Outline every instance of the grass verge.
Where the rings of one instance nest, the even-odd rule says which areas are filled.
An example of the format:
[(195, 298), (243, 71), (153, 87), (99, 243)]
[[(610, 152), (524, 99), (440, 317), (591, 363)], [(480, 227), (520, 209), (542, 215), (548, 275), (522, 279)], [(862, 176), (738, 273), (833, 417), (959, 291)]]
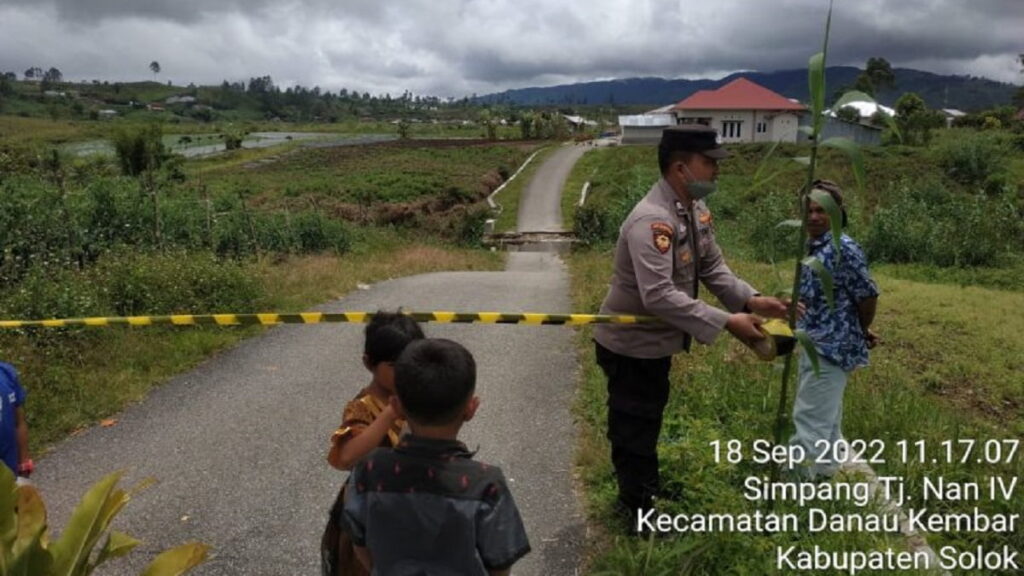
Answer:
[(579, 203), (581, 191), (584, 185), (596, 174), (602, 159), (599, 154), (595, 154), (593, 149), (588, 149), (586, 153), (577, 161), (564, 186), (561, 204), (563, 230), (573, 231), (574, 227), (574, 216), (575, 210)]
[(494, 201), (501, 206), (501, 210), (496, 219), (494, 232), (498, 233), (515, 232), (517, 228), (519, 202), (522, 192), (532, 179), (539, 166), (557, 149), (557, 145), (549, 145), (538, 153), (533, 159), (499, 194), (495, 196)]
[[(928, 507), (934, 513), (970, 513), (975, 506), (985, 514), (1007, 514), (1024, 509), (1024, 497), (1018, 489), (1011, 498), (922, 500), (924, 479), (985, 482), (993, 476), (1008, 482), (1024, 474), (1024, 460), (1019, 453), (1011, 463), (981, 463), (974, 454), (967, 462), (947, 462), (938, 449), (946, 441), (1019, 439), (1024, 431), (1019, 405), (1024, 399), (1021, 359), (1024, 355), (1024, 336), (1014, 327), (1024, 325), (1024, 293), (928, 284), (876, 272), (882, 291), (877, 327), (885, 343), (873, 354), (871, 367), (854, 375), (845, 396), (844, 431), (847, 439), (880, 439), (886, 443), (885, 463), (873, 465), (879, 474), (904, 476), (910, 507)], [(709, 441), (737, 439), (748, 445), (756, 438), (770, 438), (778, 395), (777, 372), (726, 336), (710, 347), (697, 346), (692, 354), (676, 356), (671, 377), (672, 389), (659, 446), (663, 486), (682, 495), (659, 503), (659, 513), (747, 513), (764, 505), (745, 498), (743, 483), (747, 477), (768, 475), (768, 467), (745, 460), (736, 465), (715, 461)], [(605, 438), (605, 378), (594, 362), (588, 328), (579, 333), (582, 379), (576, 410), (582, 429), (576, 461), (585, 491), (585, 502), (596, 536), (590, 544), (591, 574), (776, 574), (776, 547), (795, 545), (805, 551), (816, 545), (828, 551), (906, 549), (902, 535), (884, 532), (800, 531), (769, 534), (732, 532), (674, 533), (648, 542), (602, 529), (613, 522), (612, 505), (616, 492)], [(609, 249), (594, 249), (571, 255), (574, 309), (596, 311), (604, 295), (612, 257)], [(1024, 549), (1024, 537), (1019, 530), (1011, 533), (952, 531), (935, 531), (927, 537), (935, 550), (949, 545), (965, 551), (974, 547)], [(732, 269), (758, 287), (774, 281), (770, 266), (733, 259)], [(923, 440), (930, 451), (924, 462), (902, 461), (896, 443)], [(866, 511), (846, 502), (812, 502), (829, 513), (853, 514)], [(807, 510), (779, 502), (775, 511), (796, 514), (805, 529)]]

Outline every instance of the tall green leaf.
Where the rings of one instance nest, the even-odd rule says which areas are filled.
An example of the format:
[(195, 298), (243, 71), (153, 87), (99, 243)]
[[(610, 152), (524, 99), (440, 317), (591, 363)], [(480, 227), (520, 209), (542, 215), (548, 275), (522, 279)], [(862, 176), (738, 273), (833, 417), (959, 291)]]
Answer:
[(76, 576), (78, 572), (86, 563), (97, 541), (107, 527), (105, 513), (110, 505), (109, 500), (122, 473), (114, 472), (105, 477), (90, 488), (73, 512), (72, 516), (60, 537), (50, 548), (54, 558), (53, 576)]
[(825, 94), (826, 90), (825, 73), (825, 66), (827, 59), (830, 32), (832, 9), (832, 0), (830, 0), (828, 10), (822, 51), (810, 57), (808, 69), (809, 75), (809, 88), (811, 96), (811, 103), (814, 131), (813, 137), (815, 141), (820, 137), (825, 107)]
[(757, 190), (787, 171), (784, 169), (777, 170), (765, 176), (762, 175), (765, 171), (771, 158), (782, 141), (777, 139), (772, 145), (769, 150), (759, 163), (754, 175), (751, 180), (752, 184), (750, 188), (751, 191)]
[(753, 179), (755, 183), (759, 181), (762, 173), (765, 169), (769, 160), (773, 155), (780, 144), (782, 140), (776, 140), (765, 155), (761, 160), (754, 174)]
[(794, 335), (807, 355), (816, 376), (820, 376), (820, 364), (818, 354), (813, 342), (807, 333), (803, 330), (798, 329), (794, 331)]
[(167, 550), (156, 557), (143, 572), (142, 576), (177, 576), (185, 573), (205, 560), (209, 547), (203, 543), (192, 542)]
[(107, 539), (97, 555), (95, 561), (90, 564), (90, 572), (108, 560), (118, 558), (126, 555), (142, 542), (126, 534), (116, 531), (111, 531), (108, 535)]
[(882, 118), (888, 128), (896, 135), (897, 139), (901, 144), (904, 143), (904, 138), (900, 129), (893, 115), (891, 115), (880, 110), (879, 116)]
[[(4, 550), (10, 550), (17, 535), (17, 522), (14, 513), (17, 501), (16, 482), (13, 472), (6, 466), (0, 466), (0, 543)], [(5, 561), (1, 557), (0, 562)]]
[(801, 260), (801, 264), (811, 269), (820, 280), (822, 284), (826, 299), (830, 308), (835, 310), (834, 293), (834, 288), (833, 279), (831, 273), (825, 269), (821, 261), (813, 256), (809, 256)]
[(818, 204), (824, 208), (829, 216), (832, 235), (832, 241), (837, 253), (837, 259), (841, 257), (840, 243), (840, 239), (842, 232), (842, 218), (841, 209), (829, 193), (821, 190), (813, 189), (809, 194), (810, 200)]
[[(843, 94), (833, 105), (833, 111), (837, 111), (848, 104), (855, 102), (865, 102), (876, 103), (876, 100), (871, 96), (861, 91), (851, 90)], [(901, 143), (903, 142), (902, 134), (893, 116), (886, 113), (879, 108), (878, 111), (879, 115)]]
[(849, 158), (851, 162), (858, 187), (858, 191), (863, 193), (865, 178), (865, 174), (863, 158), (860, 147), (854, 142), (846, 138), (838, 137), (833, 137), (822, 142), (821, 146), (834, 148), (843, 151)]
[(45, 506), (39, 493), (35, 487), (28, 485), (17, 487), (17, 537), (13, 545), (11, 561), (7, 572), (8, 576), (35, 576), (48, 573), (52, 564), (52, 556), (46, 548), (47, 540), (47, 527)]
[(846, 92), (833, 104), (832, 108), (833, 112), (836, 112), (850, 103), (859, 102), (865, 102), (874, 103), (876, 102), (874, 98), (868, 94), (860, 91), (851, 90)]
[(823, 64), (827, 57), (830, 35), (831, 23), (831, 19), (833, 8), (833, 0), (829, 0), (829, 6), (826, 18), (825, 35), (824, 35), (822, 52)]
[(813, 120), (813, 138), (817, 139), (821, 132), (822, 116), (825, 106), (825, 72), (824, 68), (825, 60), (825, 56), (823, 52), (819, 52), (811, 57), (808, 65), (811, 112)]

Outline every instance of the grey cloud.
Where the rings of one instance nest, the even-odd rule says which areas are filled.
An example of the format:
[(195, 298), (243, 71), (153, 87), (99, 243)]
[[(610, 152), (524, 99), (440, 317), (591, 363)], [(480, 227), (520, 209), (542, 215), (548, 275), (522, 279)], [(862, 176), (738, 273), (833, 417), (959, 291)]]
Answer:
[(392, 3), (373, 0), (347, 0), (340, 2), (327, 0), (128, 0), (1, 0), (0, 6), (7, 5), (54, 9), (58, 17), (64, 21), (73, 24), (89, 23), (98, 21), (140, 18), (144, 19), (163, 20), (185, 24), (197, 23), (211, 17), (232, 13), (258, 17), (269, 10), (282, 7), (292, 10), (377, 22), (391, 7)]
[[(0, 38), (0, 70), (23, 70), (30, 65), (59, 66), (68, 77), (135, 79), (149, 77), (146, 65), (154, 58), (164, 67), (161, 79), (207, 83), (271, 74), (278, 83), (398, 93), (406, 89), (443, 96), (603, 78), (641, 76), (692, 77), (745, 69), (769, 70), (804, 67), (810, 55), (821, 49), (825, 4), (822, 0), (723, 0), (699, 4), (683, 0), (570, 0), (554, 3), (547, 0), (467, 0), (383, 2), (379, 0), (221, 0), (215, 3), (196, 0), (0, 0), (0, 20), (6, 23)], [(967, 3), (950, 0), (840, 0), (836, 2), (829, 63), (862, 65), (869, 56), (883, 56), (896, 66), (925, 65), (933, 71), (997, 75), (998, 79), (1023, 80), (1009, 64), (1022, 47), (1018, 38), (1024, 27), (1024, 3), (1020, 0), (983, 0)]]

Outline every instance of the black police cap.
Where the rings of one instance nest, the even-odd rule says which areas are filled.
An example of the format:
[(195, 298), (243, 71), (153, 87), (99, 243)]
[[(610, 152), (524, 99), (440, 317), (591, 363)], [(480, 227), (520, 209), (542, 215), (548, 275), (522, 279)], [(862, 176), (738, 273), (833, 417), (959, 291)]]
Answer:
[(685, 124), (669, 127), (663, 130), (659, 147), (668, 152), (680, 151), (697, 152), (714, 159), (721, 159), (729, 157), (730, 153), (720, 146), (717, 139), (717, 132), (712, 128), (699, 124)]

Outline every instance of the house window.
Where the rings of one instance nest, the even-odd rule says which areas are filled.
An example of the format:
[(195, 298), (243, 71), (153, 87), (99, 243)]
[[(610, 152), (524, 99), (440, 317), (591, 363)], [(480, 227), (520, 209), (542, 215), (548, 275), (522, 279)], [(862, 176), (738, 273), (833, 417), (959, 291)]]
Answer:
[(767, 132), (767, 122), (757, 122), (756, 127), (756, 132), (762, 134)]
[(742, 122), (738, 121), (723, 121), (721, 133), (723, 139), (741, 138), (741, 132)]

